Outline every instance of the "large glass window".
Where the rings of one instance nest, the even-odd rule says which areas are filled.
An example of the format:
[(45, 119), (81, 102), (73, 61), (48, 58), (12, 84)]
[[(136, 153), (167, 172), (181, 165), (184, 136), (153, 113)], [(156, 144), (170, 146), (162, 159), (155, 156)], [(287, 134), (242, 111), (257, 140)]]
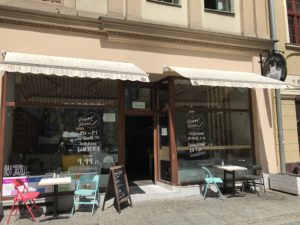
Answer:
[(289, 31), (290, 38), (290, 42), (294, 44), (300, 44), (300, 0), (287, 0), (288, 17)]
[[(60, 172), (62, 176), (66, 174), (71, 175), (75, 180), (81, 173), (95, 173), (100, 174), (100, 186), (106, 186), (109, 168), (118, 162), (118, 118), (116, 81), (109, 80), (85, 79), (60, 77), (50, 77), (39, 75), (32, 75), (8, 74), (8, 85), (10, 89), (7, 94), (7, 101), (15, 103), (6, 108), (6, 113), (4, 151), (4, 168), (3, 195), (11, 195), (10, 177), (25, 177), (26, 181), (30, 183), (28, 187), (37, 189), (36, 181), (44, 176), (51, 176), (53, 172)], [(75, 182), (71, 186), (63, 190), (73, 190)], [(44, 188), (38, 191), (47, 192)]]
[(207, 109), (248, 109), (249, 105), (248, 96), (248, 92), (247, 88), (228, 88), (224, 87), (198, 86), (192, 86), (189, 80), (177, 79), (175, 82), (175, 88), (174, 92), (175, 98), (175, 107), (178, 109), (182, 108), (183, 109), (189, 108), (190, 109), (198, 108)]
[[(211, 166), (223, 163), (237, 165), (247, 165), (252, 163), (252, 154), (250, 116), (248, 106), (248, 89), (219, 87), (184, 85), (184, 80), (175, 80), (175, 105), (176, 109), (175, 116), (176, 138), (178, 165), (179, 183), (186, 184), (202, 181), (203, 177), (201, 166), (208, 166), (214, 168)], [(222, 171), (215, 170), (216, 175)]]

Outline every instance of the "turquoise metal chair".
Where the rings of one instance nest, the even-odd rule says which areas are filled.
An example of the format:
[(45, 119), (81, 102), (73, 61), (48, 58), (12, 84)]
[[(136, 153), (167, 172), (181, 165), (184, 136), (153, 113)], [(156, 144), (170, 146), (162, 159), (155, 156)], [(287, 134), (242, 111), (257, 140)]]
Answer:
[(75, 209), (76, 205), (93, 205), (92, 208), (92, 216), (94, 213), (94, 208), (96, 204), (99, 208), (100, 206), (100, 194), (98, 189), (99, 187), (99, 175), (92, 175), (88, 174), (90, 175), (81, 175), (79, 180), (76, 185), (76, 189), (74, 192), (74, 204), (72, 210), (72, 214), (74, 214)]
[(205, 177), (204, 192), (203, 196), (205, 200), (207, 192), (211, 187), (211, 186), (215, 186), (217, 190), (219, 196), (223, 201), (225, 198), (221, 192), (218, 186), (218, 184), (222, 184), (223, 182), (223, 180), (221, 178), (217, 177), (213, 177), (209, 169), (205, 167), (202, 167), (202, 168), (205, 172)]

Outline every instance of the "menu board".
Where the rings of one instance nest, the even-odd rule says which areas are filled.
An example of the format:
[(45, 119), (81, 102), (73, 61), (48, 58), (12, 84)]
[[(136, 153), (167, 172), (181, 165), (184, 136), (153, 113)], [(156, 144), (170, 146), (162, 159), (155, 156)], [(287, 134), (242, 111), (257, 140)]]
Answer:
[(77, 120), (77, 125), (74, 131), (64, 131), (63, 134), (65, 152), (72, 153), (86, 153), (99, 152), (101, 147), (101, 143), (103, 142), (103, 132), (100, 132), (104, 129), (101, 129), (103, 125), (102, 116), (103, 113), (100, 111), (90, 111), (83, 113), (78, 113), (76, 120)]
[(103, 211), (105, 206), (105, 202), (112, 198), (114, 198), (114, 202), (118, 212), (119, 213), (121, 212), (120, 205), (120, 204), (127, 201), (132, 208), (132, 203), (128, 185), (127, 177), (124, 166), (115, 166), (110, 168), (109, 177), (106, 189), (105, 197), (103, 202), (102, 211)]
[(189, 150), (189, 153), (190, 157), (194, 157), (205, 154), (204, 150), (203, 152), (203, 147), (207, 145), (207, 124), (206, 113), (192, 112), (187, 114), (186, 124), (187, 128), (187, 142)]

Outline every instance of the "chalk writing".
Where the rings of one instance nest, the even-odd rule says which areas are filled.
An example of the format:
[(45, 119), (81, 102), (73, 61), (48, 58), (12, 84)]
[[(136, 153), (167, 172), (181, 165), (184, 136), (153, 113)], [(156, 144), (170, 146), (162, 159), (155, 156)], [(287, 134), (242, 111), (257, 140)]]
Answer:
[(4, 177), (8, 177), (21, 176), (27, 175), (29, 174), (28, 167), (27, 165), (17, 164), (19, 165), (4, 165)]
[(207, 146), (206, 145), (207, 138), (205, 133), (206, 125), (206, 119), (204, 114), (203, 113), (199, 113), (191, 112), (193, 113), (188, 113), (188, 117), (186, 121), (187, 131), (187, 138), (190, 156), (193, 157), (198, 156), (204, 154), (202, 153), (198, 153), (203, 150), (203, 146)]

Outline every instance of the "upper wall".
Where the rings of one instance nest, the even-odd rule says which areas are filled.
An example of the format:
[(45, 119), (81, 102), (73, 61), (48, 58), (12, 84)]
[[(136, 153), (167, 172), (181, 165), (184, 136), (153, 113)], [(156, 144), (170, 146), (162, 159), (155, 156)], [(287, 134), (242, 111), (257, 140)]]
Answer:
[(201, 2), (202, 7), (201, 8), (203, 9), (201, 14), (202, 16), (202, 25), (204, 29), (228, 33), (240, 34), (242, 33), (241, 28), (241, 15), (240, 0), (234, 0), (233, 3), (233, 9), (232, 13), (221, 13), (204, 9), (204, 5), (204, 1)]
[(162, 4), (155, 0), (26, 0), (26, 2), (23, 0), (0, 0), (0, 5), (29, 9), (53, 13), (93, 18), (107, 17), (135, 21), (166, 25), (177, 27), (189, 28), (197, 30), (205, 30), (223, 33), (239, 35), (249, 37), (254, 37), (268, 39), (270, 38), (268, 13), (268, 0), (231, 0), (233, 8), (231, 12), (223, 12), (215, 10), (209, 10), (204, 8), (204, 0), (181, 0), (179, 5)]
[(177, 7), (168, 5), (160, 4), (152, 2), (146, 1), (142, 1), (141, 8), (142, 14), (142, 18), (143, 20), (167, 25), (172, 25), (184, 27), (188, 27), (188, 17), (187, 0), (182, 0), (181, 3), (181, 7)]

